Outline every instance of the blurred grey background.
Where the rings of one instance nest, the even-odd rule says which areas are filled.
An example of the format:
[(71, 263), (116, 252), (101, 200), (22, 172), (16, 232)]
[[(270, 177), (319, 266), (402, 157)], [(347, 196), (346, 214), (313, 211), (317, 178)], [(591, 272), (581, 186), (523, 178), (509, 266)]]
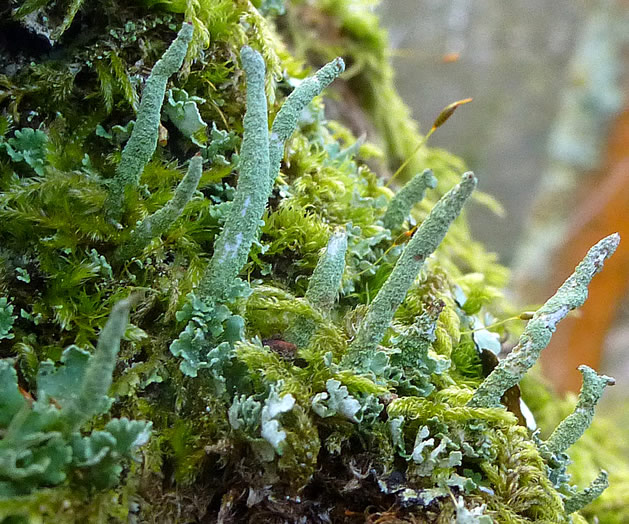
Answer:
[[(607, 163), (610, 132), (627, 102), (629, 59), (629, 0), (383, 0), (378, 9), (384, 24), (389, 31), (398, 89), (420, 124), (420, 130), (425, 134), (443, 107), (456, 100), (473, 97), (473, 102), (459, 109), (453, 117), (430, 138), (429, 146), (444, 148), (459, 155), (479, 177), (479, 188), (499, 199), (507, 214), (500, 218), (478, 204), (469, 209), (473, 235), (499, 254), (502, 262), (513, 269), (514, 281), (508, 288), (516, 291), (515, 300), (521, 303), (542, 302), (570, 271), (561, 265), (561, 257), (595, 220), (591, 215), (602, 210), (623, 190), (627, 196), (620, 213), (626, 216), (629, 209), (629, 133), (625, 137), (625, 149), (614, 169)], [(604, 330), (595, 344), (605, 347), (602, 363), (593, 358), (588, 364), (623, 379), (615, 394), (629, 398), (629, 260), (627, 231), (615, 260), (626, 269), (611, 269), (620, 275), (618, 286), (624, 286), (607, 307), (609, 320), (599, 323), (597, 329)], [(565, 320), (554, 339), (568, 351), (580, 342), (577, 330), (571, 341)], [(570, 362), (572, 378), (557, 389), (579, 389), (580, 377)], [(566, 357), (557, 353), (551, 369), (560, 369)], [(585, 307), (581, 328), (589, 321)], [(599, 292), (599, 300), (612, 295)], [(564, 379), (550, 375), (558, 383)], [(582, 195), (585, 186), (591, 194)]]

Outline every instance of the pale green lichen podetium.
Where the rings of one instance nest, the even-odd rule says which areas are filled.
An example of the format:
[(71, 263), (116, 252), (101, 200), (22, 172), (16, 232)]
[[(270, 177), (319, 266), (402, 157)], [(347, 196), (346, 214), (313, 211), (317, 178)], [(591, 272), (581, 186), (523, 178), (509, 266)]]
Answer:
[(142, 173), (146, 165), (150, 160), (157, 146), (159, 125), (161, 116), (161, 109), (165, 94), (168, 78), (181, 68), (190, 42), (193, 35), (193, 26), (189, 23), (184, 23), (176, 38), (161, 58), (154, 66), (143, 90), (136, 121), (129, 139), (123, 150), (116, 174), (110, 185), (106, 211), (109, 220), (119, 222), (124, 206), (125, 191), (131, 187), (137, 187)]
[(564, 507), (567, 514), (573, 513), (587, 506), (601, 495), (609, 485), (608, 474), (604, 469), (592, 483), (591, 483), (589, 487), (577, 493), (564, 501)]
[(305, 297), (313, 306), (323, 312), (328, 311), (333, 305), (337, 297), (345, 267), (345, 257), (348, 245), (347, 240), (347, 233), (345, 229), (334, 231), (331, 236), (324, 252), (320, 258), (311, 277)]
[[(321, 313), (327, 315), (335, 302), (337, 297), (345, 267), (345, 257), (348, 245), (346, 229), (334, 231), (331, 236), (324, 252), (321, 256), (310, 279), (308, 288), (305, 297), (308, 302)], [(288, 331), (286, 339), (300, 347), (305, 347), (316, 330), (316, 325), (314, 319), (300, 316)]]
[(615, 380), (605, 375), (599, 375), (592, 369), (582, 364), (579, 369), (583, 376), (583, 383), (577, 404), (574, 411), (560, 423), (547, 440), (541, 446), (542, 450), (552, 454), (564, 452), (580, 438), (593, 421), (595, 407), (600, 400), (606, 386), (615, 384)]
[(590, 249), (585, 257), (572, 274), (549, 300), (537, 311), (529, 322), (519, 340), (518, 344), (506, 358), (502, 360), (478, 388), (468, 403), (469, 407), (500, 407), (500, 400), (505, 391), (519, 383), (527, 371), (534, 365), (543, 349), (547, 346), (558, 323), (572, 310), (581, 306), (587, 298), (589, 282), (601, 270), (606, 259), (614, 253), (620, 240), (619, 234), (613, 234), (600, 241)]
[(154, 238), (159, 237), (168, 230), (181, 214), (186, 205), (190, 201), (196, 190), (203, 171), (202, 166), (203, 161), (201, 155), (197, 154), (191, 159), (187, 173), (178, 185), (171, 200), (163, 207), (140, 222), (130, 234), (128, 241), (117, 249), (113, 259), (120, 263), (140, 253)]
[(268, 131), (267, 103), (264, 94), (264, 63), (260, 55), (248, 47), (243, 47), (241, 57), (247, 77), (247, 108), (244, 123), (243, 145), (241, 149), (241, 168), (235, 198), (224, 228), (215, 245), (215, 252), (199, 285), (199, 296), (208, 301), (219, 301), (224, 299), (247, 260), (250, 249), (257, 235), (259, 223), (273, 188), (273, 184), (279, 170), (285, 142), (296, 129), (299, 113), (345, 68), (342, 59), (338, 58), (326, 65), (313, 76), (306, 79), (289, 96), (275, 118), (270, 139)]
[(476, 186), (477, 180), (473, 173), (469, 172), (463, 175), (461, 182), (440, 199), (419, 227), (401, 255), (389, 277), (370, 305), (366, 315), (360, 325), (355, 339), (350, 346), (348, 352), (343, 358), (342, 365), (347, 368), (362, 369), (368, 366), (396, 311), (402, 302), (428, 256), (434, 252), (445, 236), (450, 225), (459, 215), (464, 204)]
[(325, 65), (312, 76), (304, 80), (287, 98), (276, 116), (271, 128), (269, 147), (270, 154), (269, 191), (271, 191), (279, 171), (285, 142), (296, 129), (298, 119), (303, 109), (335, 79), (344, 71), (344, 61), (339, 57)]
[(383, 218), (383, 223), (384, 227), (392, 231), (398, 229), (403, 225), (404, 221), (409, 215), (414, 205), (423, 199), (427, 189), (436, 187), (437, 181), (430, 169), (426, 169), (421, 173), (415, 176), (400, 189), (389, 203), (385, 214)]
[(126, 331), (132, 299), (128, 298), (115, 303), (108, 320), (99, 337), (96, 349), (89, 363), (80, 386), (80, 390), (75, 399), (66, 409), (65, 416), (71, 426), (76, 430), (82, 426), (84, 422), (103, 411), (102, 399), (107, 395), (112, 382), (112, 377), (120, 347), (120, 341)]
[(265, 64), (260, 54), (246, 45), (241, 51), (241, 61), (246, 74), (247, 87), (246, 100), (246, 113), (244, 119), (244, 131), (240, 157), (241, 161), (236, 193), (228, 216), (223, 229), (215, 244), (213, 256), (199, 285), (199, 296), (204, 300), (219, 301), (224, 299), (247, 260), (250, 249), (256, 237), (260, 221), (268, 200), (269, 146), (267, 103), (264, 90)]

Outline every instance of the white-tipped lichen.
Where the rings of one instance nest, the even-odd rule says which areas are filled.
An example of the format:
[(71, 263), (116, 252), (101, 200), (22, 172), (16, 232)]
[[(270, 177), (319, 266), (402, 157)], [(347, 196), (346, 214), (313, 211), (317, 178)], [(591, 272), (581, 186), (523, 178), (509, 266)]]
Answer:
[(383, 226), (393, 231), (401, 227), (404, 221), (409, 215), (413, 206), (424, 198), (425, 193), (428, 188), (435, 188), (437, 181), (430, 169), (426, 169), (421, 173), (415, 176), (400, 189), (389, 203), (387, 210), (383, 218)]
[(459, 215), (464, 204), (476, 186), (477, 180), (473, 173), (469, 172), (463, 175), (461, 182), (440, 199), (420, 226), (406, 247), (396, 264), (392, 272), (370, 305), (366, 315), (360, 325), (355, 338), (343, 360), (342, 365), (347, 368), (362, 369), (369, 364), (397, 309), (402, 302), (428, 256), (434, 252), (443, 239), (450, 225)]
[(188, 23), (184, 23), (176, 38), (158, 62), (154, 65), (143, 91), (135, 125), (128, 141), (123, 150), (120, 162), (110, 186), (106, 210), (109, 219), (118, 222), (123, 212), (125, 193), (127, 189), (137, 187), (142, 173), (157, 147), (159, 126), (161, 117), (161, 110), (165, 95), (168, 78), (181, 68), (190, 42), (193, 35), (193, 26)]
[(526, 372), (534, 365), (543, 349), (547, 346), (558, 323), (570, 312), (584, 303), (588, 294), (588, 286), (593, 276), (601, 270), (606, 259), (614, 253), (620, 240), (619, 234), (613, 234), (600, 241), (590, 249), (585, 257), (572, 274), (557, 291), (534, 315), (526, 327), (517, 345), (507, 357), (501, 361), (475, 392), (468, 405), (472, 407), (498, 407), (505, 391), (519, 383)]

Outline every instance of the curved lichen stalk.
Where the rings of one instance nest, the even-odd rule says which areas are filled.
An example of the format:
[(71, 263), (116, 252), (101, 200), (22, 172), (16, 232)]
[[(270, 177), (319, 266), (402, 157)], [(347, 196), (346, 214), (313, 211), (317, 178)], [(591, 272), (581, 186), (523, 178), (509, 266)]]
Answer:
[(601, 495), (609, 485), (608, 474), (604, 469), (591, 484), (585, 489), (577, 493), (564, 501), (564, 507), (567, 514), (573, 513), (587, 506)]
[(285, 142), (296, 129), (298, 119), (303, 109), (335, 79), (344, 71), (345, 65), (342, 58), (338, 57), (325, 65), (311, 77), (304, 80), (288, 97), (283, 104), (272, 125), (269, 146), (270, 167), (269, 178), (269, 191), (271, 191), (279, 171)]
[(103, 410), (102, 398), (107, 395), (112, 383), (112, 378), (120, 348), (120, 342), (126, 330), (132, 299), (128, 298), (120, 301), (114, 305), (108, 320), (99, 337), (95, 351), (89, 362), (78, 393), (72, 403), (66, 409), (65, 418), (76, 431), (89, 419)]
[(264, 63), (259, 53), (246, 46), (241, 49), (241, 58), (247, 77), (247, 109), (245, 117), (240, 174), (235, 197), (223, 230), (215, 244), (213, 257), (199, 285), (199, 296), (210, 303), (223, 300), (246, 262), (252, 245), (258, 233), (259, 224), (272, 191), (274, 181), (279, 170), (284, 144), (294, 131), (301, 111), (335, 78), (345, 69), (342, 59), (338, 58), (326, 65), (312, 77), (305, 80), (288, 98), (276, 117), (269, 138), (268, 127), (267, 103), (264, 91)]
[(137, 187), (142, 172), (154, 153), (157, 146), (159, 125), (161, 116), (161, 109), (165, 94), (168, 78), (180, 69), (186, 54), (188, 46), (193, 36), (193, 26), (188, 23), (184, 23), (176, 38), (161, 58), (154, 66), (144, 88), (141, 99), (136, 121), (129, 139), (123, 150), (120, 162), (117, 168), (115, 177), (111, 183), (106, 208), (107, 219), (118, 223), (123, 212), (125, 192), (128, 188)]
[(558, 323), (572, 310), (581, 306), (587, 298), (589, 284), (594, 275), (601, 270), (606, 259), (614, 253), (620, 240), (619, 234), (613, 234), (600, 241), (590, 249), (581, 263), (576, 267), (575, 271), (558, 290), (534, 315), (526, 327), (517, 345), (507, 357), (501, 361), (475, 392), (468, 405), (472, 407), (498, 407), (505, 391), (519, 383), (527, 371), (534, 365), (543, 349), (547, 346)]
[(196, 190), (203, 172), (202, 168), (203, 160), (199, 153), (190, 160), (188, 171), (177, 187), (171, 200), (163, 207), (140, 222), (130, 234), (128, 241), (117, 249), (114, 255), (115, 262), (122, 262), (138, 254), (155, 238), (159, 237), (169, 229), (181, 214), (186, 205), (190, 201)]
[(223, 229), (215, 244), (213, 257), (199, 285), (198, 294), (203, 299), (211, 301), (220, 301), (225, 297), (246, 262), (268, 200), (269, 146), (267, 104), (264, 88), (265, 72), (265, 64), (259, 53), (246, 46), (241, 49), (241, 59), (247, 82), (246, 104), (247, 108), (243, 123), (244, 127), (238, 185), (231, 208)]
[(363, 369), (368, 366), (397, 309), (401, 304), (428, 256), (434, 252), (443, 239), (450, 225), (459, 215), (465, 202), (476, 186), (477, 181), (473, 173), (469, 172), (463, 175), (461, 182), (440, 199), (420, 226), (401, 255), (389, 277), (370, 305), (366, 315), (359, 328), (356, 336), (341, 364), (346, 368)]

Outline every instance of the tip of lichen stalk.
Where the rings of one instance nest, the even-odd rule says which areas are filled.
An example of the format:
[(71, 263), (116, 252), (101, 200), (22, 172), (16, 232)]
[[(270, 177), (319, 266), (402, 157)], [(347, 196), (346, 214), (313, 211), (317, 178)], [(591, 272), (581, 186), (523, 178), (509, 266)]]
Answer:
[(345, 64), (344, 60), (340, 57), (337, 57), (334, 61), (334, 66), (336, 71), (340, 74), (345, 71)]

